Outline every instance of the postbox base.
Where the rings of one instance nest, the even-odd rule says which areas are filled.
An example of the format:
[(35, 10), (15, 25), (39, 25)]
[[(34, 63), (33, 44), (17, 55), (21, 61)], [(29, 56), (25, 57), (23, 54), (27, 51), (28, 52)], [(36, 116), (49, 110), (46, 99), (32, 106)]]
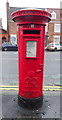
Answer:
[(22, 97), (19, 95), (18, 96), (18, 102), (19, 106), (24, 107), (22, 108), (33, 109), (37, 109), (41, 107), (43, 103), (43, 96), (36, 98), (30, 99)]

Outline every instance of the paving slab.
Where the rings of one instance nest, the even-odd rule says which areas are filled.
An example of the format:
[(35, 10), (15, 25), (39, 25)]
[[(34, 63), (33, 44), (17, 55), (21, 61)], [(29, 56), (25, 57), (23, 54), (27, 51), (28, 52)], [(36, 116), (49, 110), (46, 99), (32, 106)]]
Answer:
[(39, 119), (44, 120), (44, 119), (47, 120), (52, 119), (57, 120), (61, 120), (60, 117), (60, 92), (58, 91), (44, 91), (43, 106), (38, 109), (34, 110), (23, 108), (18, 105), (18, 91), (14, 90), (3, 90), (2, 93), (2, 97), (1, 95), (1, 91), (0, 94), (0, 102), (2, 105), (2, 107), (0, 107), (0, 111), (2, 111), (2, 114), (0, 114), (1, 120), (17, 120), (15, 119), (19, 120), (17, 119), (23, 120), (23, 119), (27, 120), (25, 119), (29, 120), (27, 119), (32, 120), (39, 120), (37, 119), (41, 120)]

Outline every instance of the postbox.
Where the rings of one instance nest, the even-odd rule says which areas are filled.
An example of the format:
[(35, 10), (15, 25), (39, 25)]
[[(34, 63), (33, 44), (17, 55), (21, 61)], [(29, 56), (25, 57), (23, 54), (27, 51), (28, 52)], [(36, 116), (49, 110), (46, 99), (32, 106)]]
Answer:
[(18, 29), (18, 63), (19, 79), (19, 84), (18, 101), (19, 105), (21, 105), (23, 107), (30, 108), (34, 108), (36, 109), (42, 105), (43, 101), (43, 84), (44, 68), (44, 47), (45, 33), (45, 29), (46, 23), (50, 21), (51, 17), (51, 14), (47, 12), (40, 9), (32, 9), (28, 8), (30, 9), (22, 9), (18, 11), (14, 11), (16, 12), (12, 13), (12, 17), (13, 21), (17, 23)]

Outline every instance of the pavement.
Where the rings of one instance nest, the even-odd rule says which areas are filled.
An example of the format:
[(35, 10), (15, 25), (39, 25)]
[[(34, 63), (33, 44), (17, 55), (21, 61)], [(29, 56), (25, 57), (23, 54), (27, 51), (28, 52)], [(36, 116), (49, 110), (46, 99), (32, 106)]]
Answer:
[[(29, 118), (36, 118), (40, 119), (41, 117), (41, 120), (43, 119), (44, 120), (44, 118), (53, 119), (55, 118), (55, 120), (59, 120), (60, 118), (60, 91), (44, 91), (43, 105), (39, 109), (33, 110), (28, 109), (20, 107), (18, 104), (18, 91), (16, 90), (3, 90), (2, 93), (2, 111), (1, 118), (6, 118), (6, 120), (9, 118), (11, 118), (11, 120), (15, 120), (13, 119), (18, 118), (20, 119), (25, 118), (25, 119), (27, 118), (31, 119)], [(0, 99), (1, 97), (1, 90), (0, 92)], [(5, 119), (0, 119), (3, 120)], [(0, 109), (1, 111), (1, 107)]]

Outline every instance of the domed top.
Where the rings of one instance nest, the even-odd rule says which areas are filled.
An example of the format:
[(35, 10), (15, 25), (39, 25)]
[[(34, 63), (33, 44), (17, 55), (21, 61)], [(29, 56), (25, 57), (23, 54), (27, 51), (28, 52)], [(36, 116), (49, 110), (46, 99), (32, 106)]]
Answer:
[(50, 21), (51, 19), (51, 14), (43, 10), (36, 8), (26, 8), (28, 9), (23, 9), (16, 11), (13, 13), (12, 14), (12, 19), (16, 22), (17, 22), (18, 25), (19, 23), (22, 24), (21, 22), (26, 23), (32, 22), (33, 23), (38, 23), (39, 22), (43, 24), (44, 23), (46, 23)]

